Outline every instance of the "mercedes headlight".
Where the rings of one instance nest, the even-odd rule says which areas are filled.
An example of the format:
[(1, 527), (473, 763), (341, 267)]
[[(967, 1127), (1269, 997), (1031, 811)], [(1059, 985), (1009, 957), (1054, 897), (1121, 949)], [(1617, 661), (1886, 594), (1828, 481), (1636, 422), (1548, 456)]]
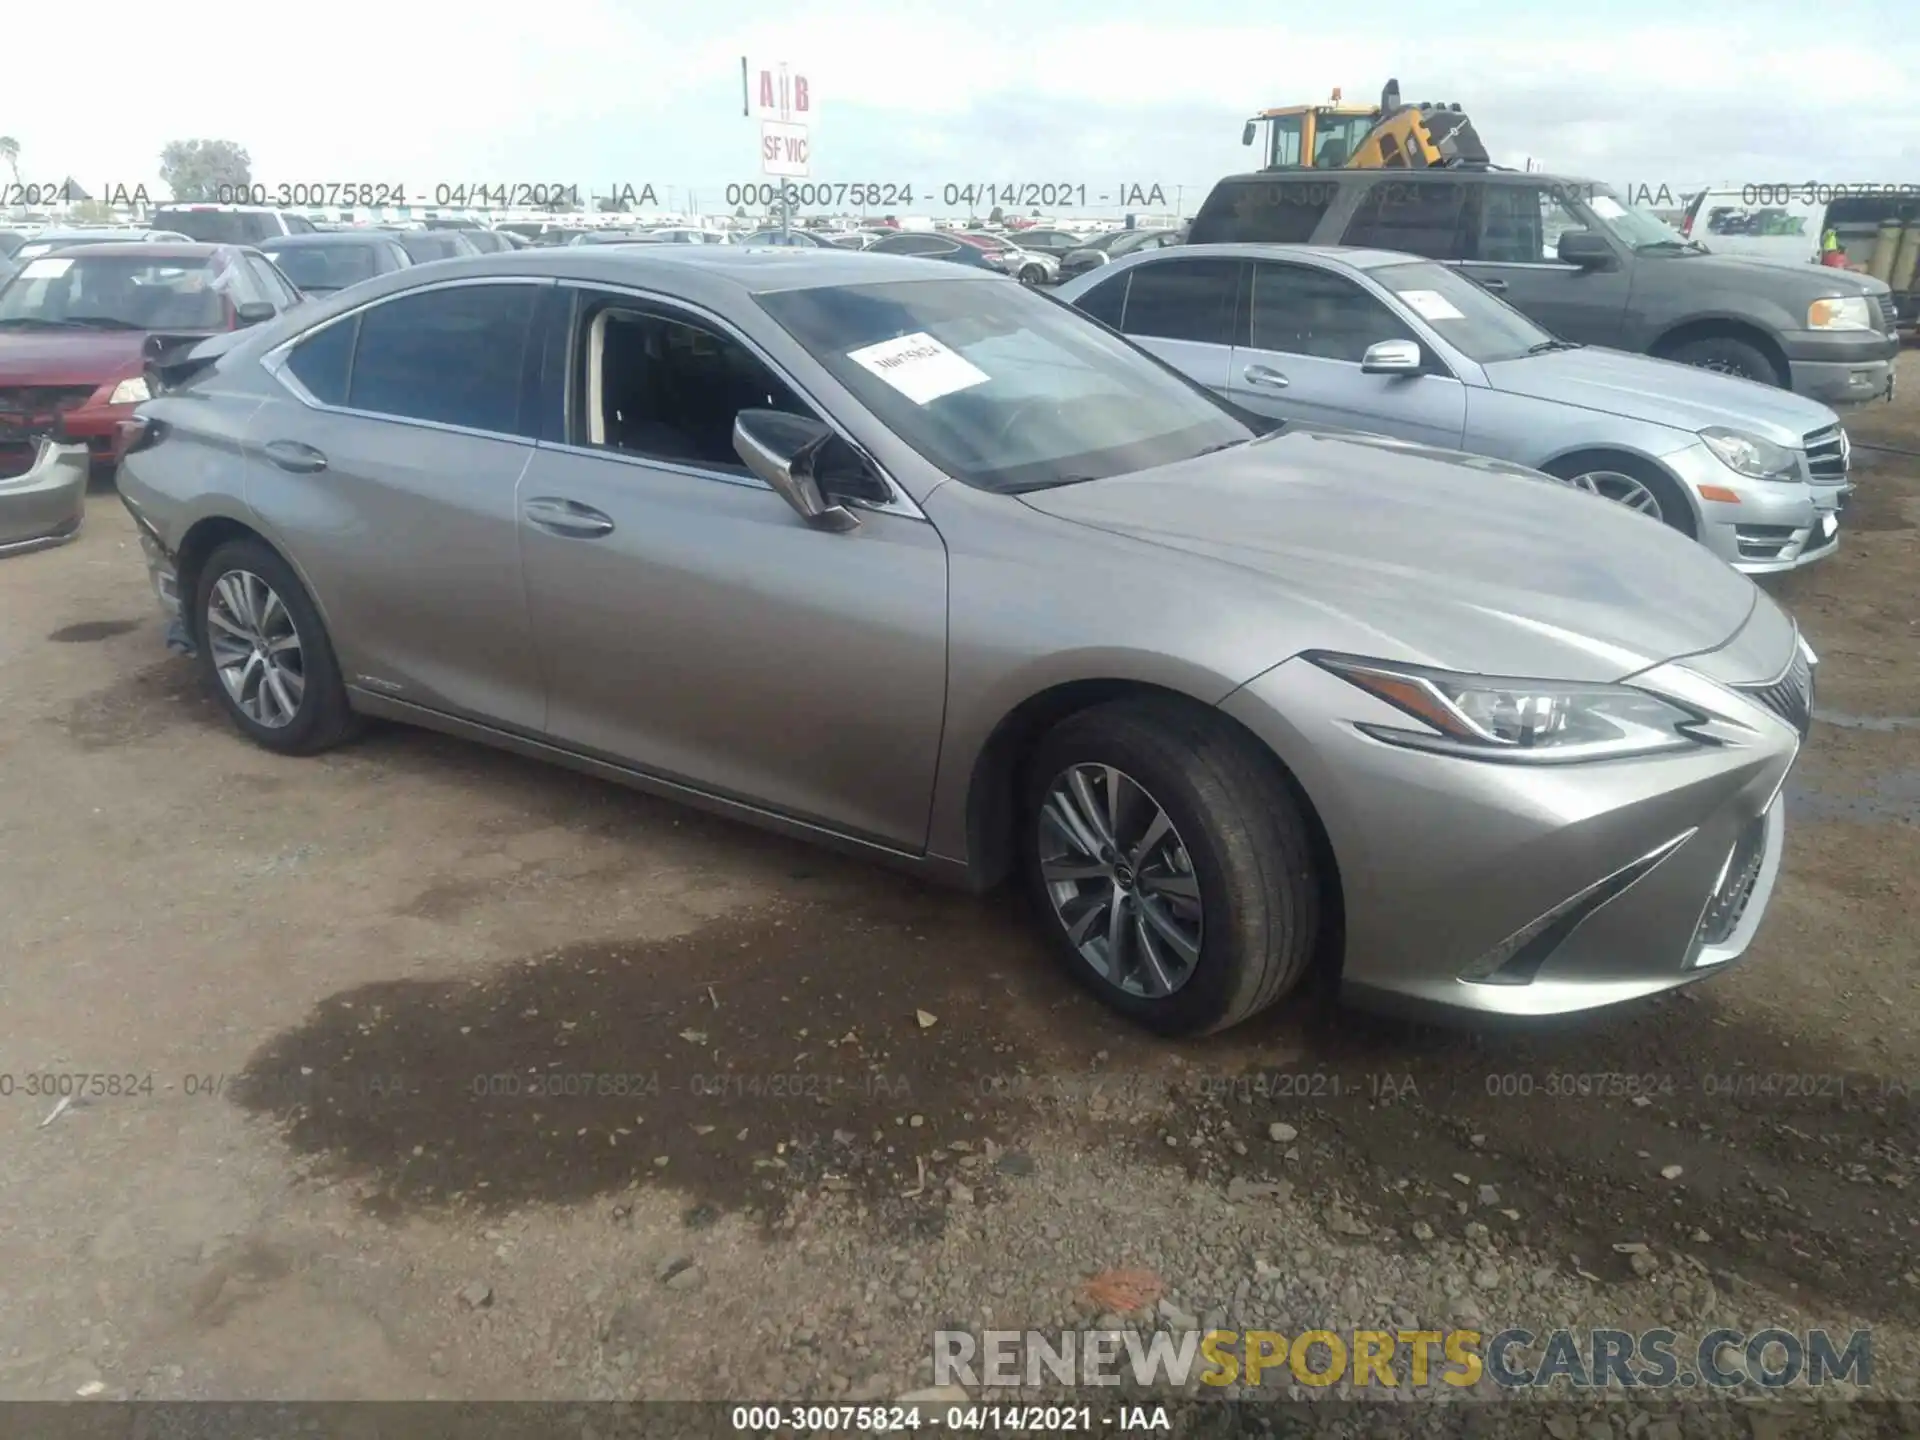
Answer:
[(120, 381), (110, 395), (108, 403), (115, 405), (139, 403), (151, 398), (150, 389), (146, 380), (142, 377), (134, 377)]
[(1740, 475), (1753, 479), (1791, 481), (1801, 478), (1795, 452), (1767, 440), (1725, 427), (1710, 427), (1699, 432), (1700, 438), (1723, 463)]
[(1318, 653), (1306, 658), (1422, 723), (1420, 730), (1363, 722), (1357, 727), (1370, 736), (1391, 744), (1465, 758), (1528, 763), (1561, 763), (1622, 758), (1683, 749), (1714, 743), (1692, 730), (1710, 718), (1698, 711), (1629, 685), (1580, 683), (1482, 676), (1352, 656)]
[(1808, 325), (1809, 329), (1850, 331), (1855, 330), (1879, 331), (1877, 309), (1868, 298), (1863, 296), (1821, 298), (1812, 302), (1808, 311)]

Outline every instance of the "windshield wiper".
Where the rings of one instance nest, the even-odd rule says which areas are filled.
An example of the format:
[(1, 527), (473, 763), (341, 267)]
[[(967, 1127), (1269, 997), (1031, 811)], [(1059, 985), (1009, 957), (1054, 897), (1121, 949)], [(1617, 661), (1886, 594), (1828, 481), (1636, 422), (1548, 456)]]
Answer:
[(1250, 436), (1240, 439), (1221, 442), (1205, 447), (1190, 458), (1198, 458), (1248, 444), (1256, 437)]
[(1021, 494), (1090, 482), (1101, 477), (1081, 475), (1055, 478), (1008, 487), (1004, 493)]
[(1553, 338), (1538, 343), (1529, 347), (1526, 353), (1530, 355), (1542, 354), (1555, 351), (1585, 348), (1579, 343)]
[(1660, 250), (1688, 253), (1709, 253), (1704, 246), (1691, 240), (1669, 239), (1662, 239), (1640, 244), (1634, 247), (1636, 253), (1643, 253), (1651, 251)]
[(0, 318), (0, 326), (32, 326), (54, 328), (75, 328), (75, 321), (29, 316)]
[(122, 330), (140, 330), (147, 327), (115, 317), (107, 316), (84, 315), (68, 317), (66, 324), (90, 328), (98, 328)]

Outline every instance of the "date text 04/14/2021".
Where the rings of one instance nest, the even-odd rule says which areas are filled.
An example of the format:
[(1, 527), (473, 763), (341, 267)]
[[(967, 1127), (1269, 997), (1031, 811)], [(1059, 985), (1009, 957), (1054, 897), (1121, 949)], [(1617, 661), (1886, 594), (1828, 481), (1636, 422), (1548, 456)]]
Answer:
[(1157, 183), (1129, 182), (1093, 183), (1062, 181), (940, 183), (791, 181), (771, 180), (729, 184), (722, 194), (727, 206), (767, 206), (779, 204), (810, 209), (885, 209), (923, 205), (1017, 210), (1119, 206), (1140, 209), (1160, 209), (1169, 204), (1167, 188)]
[(729, 1421), (735, 1432), (872, 1433), (891, 1431), (948, 1430), (992, 1434), (1087, 1434), (1116, 1431), (1172, 1431), (1173, 1424), (1165, 1405), (1121, 1405), (1109, 1409), (1082, 1405), (997, 1405), (921, 1400), (909, 1395), (890, 1405), (737, 1405), (730, 1408)]

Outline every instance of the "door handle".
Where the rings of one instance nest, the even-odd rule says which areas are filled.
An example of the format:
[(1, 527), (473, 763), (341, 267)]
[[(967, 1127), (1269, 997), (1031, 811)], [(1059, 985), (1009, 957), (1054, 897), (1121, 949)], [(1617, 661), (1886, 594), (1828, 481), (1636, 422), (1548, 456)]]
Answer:
[(293, 473), (316, 473), (327, 469), (327, 457), (318, 449), (300, 442), (288, 440), (275, 440), (264, 445), (263, 450), (267, 458), (278, 467)]
[(1493, 293), (1499, 293), (1507, 290), (1508, 284), (1503, 278), (1491, 277), (1477, 278), (1477, 282), (1483, 288)]
[(1290, 382), (1286, 376), (1277, 370), (1265, 365), (1254, 364), (1246, 367), (1243, 371), (1243, 377), (1249, 384), (1265, 388), (1278, 389), (1287, 388)]
[(576, 538), (591, 538), (610, 533), (615, 527), (614, 521), (604, 513), (574, 501), (556, 497), (542, 497), (527, 501), (522, 511), (530, 523), (557, 535)]

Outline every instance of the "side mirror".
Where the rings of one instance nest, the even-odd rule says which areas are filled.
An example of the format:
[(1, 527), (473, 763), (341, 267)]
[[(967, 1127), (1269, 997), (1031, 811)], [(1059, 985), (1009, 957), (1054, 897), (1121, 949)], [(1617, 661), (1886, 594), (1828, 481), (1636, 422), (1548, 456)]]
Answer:
[(1249, 146), (1253, 144), (1256, 137), (1256, 122), (1249, 120), (1243, 127), (1241, 143), (1245, 146)]
[(1590, 230), (1574, 229), (1562, 232), (1557, 242), (1557, 257), (1561, 262), (1589, 269), (1602, 267), (1611, 264), (1614, 258), (1613, 250), (1604, 238)]
[(767, 483), (810, 525), (827, 531), (846, 532), (860, 523), (851, 511), (826, 499), (815, 473), (815, 464), (835, 433), (814, 418), (755, 408), (737, 413), (733, 429), (733, 447), (750, 471)]
[(1420, 374), (1423, 366), (1423, 354), (1418, 342), (1403, 340), (1391, 340), (1374, 344), (1364, 352), (1361, 368), (1363, 374), (1397, 375), (1403, 376)]
[(236, 306), (235, 314), (238, 325), (244, 327), (259, 324), (273, 319), (277, 312), (271, 303), (255, 301), (242, 303)]

